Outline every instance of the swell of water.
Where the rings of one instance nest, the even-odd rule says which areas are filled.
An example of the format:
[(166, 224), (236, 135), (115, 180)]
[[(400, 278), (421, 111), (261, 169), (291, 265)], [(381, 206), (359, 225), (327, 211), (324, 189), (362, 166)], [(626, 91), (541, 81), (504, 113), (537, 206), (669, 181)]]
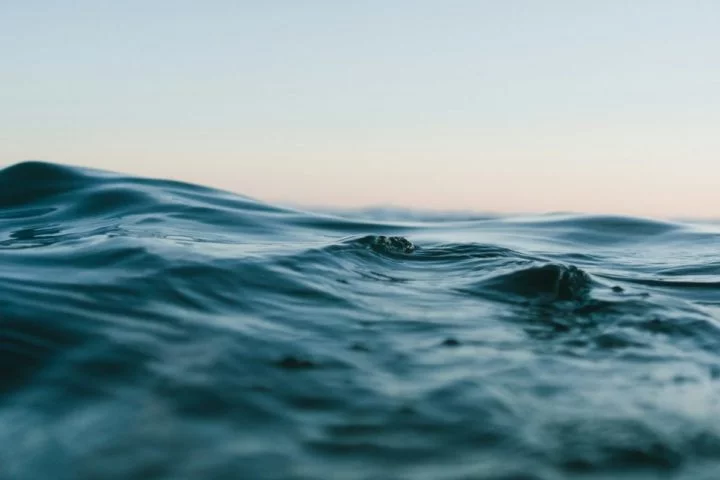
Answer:
[(562, 215), (527, 217), (448, 216), (386, 211), (338, 214), (313, 214), (269, 205), (235, 195), (181, 183), (137, 178), (31, 161), (0, 170), (0, 425), (0, 477), (11, 479), (159, 478), (176, 479), (475, 479), (639, 478), (714, 479), (720, 469), (720, 227), (711, 224), (675, 223), (625, 217)]

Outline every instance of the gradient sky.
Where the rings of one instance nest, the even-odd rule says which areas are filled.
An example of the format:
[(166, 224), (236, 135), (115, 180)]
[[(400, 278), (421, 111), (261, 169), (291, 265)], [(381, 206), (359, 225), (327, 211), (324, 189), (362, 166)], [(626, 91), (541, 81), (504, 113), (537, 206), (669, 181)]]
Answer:
[(420, 208), (512, 212), (577, 211), (660, 216), (720, 216), (720, 1), (550, 1), (309, 1), (62, 1), (0, 0), (0, 164), (37, 159), (202, 183), (271, 201), (340, 207), (386, 204)]

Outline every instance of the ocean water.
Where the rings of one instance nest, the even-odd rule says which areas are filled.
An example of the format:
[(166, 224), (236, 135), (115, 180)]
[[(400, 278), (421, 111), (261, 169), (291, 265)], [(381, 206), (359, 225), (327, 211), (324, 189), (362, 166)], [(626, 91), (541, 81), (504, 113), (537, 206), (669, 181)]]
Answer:
[(311, 214), (193, 185), (132, 177), (30, 161), (0, 170), (0, 479), (331, 479), (335, 480), (604, 479), (720, 479), (720, 225), (622, 217), (561, 214), (501, 217), (378, 210)]

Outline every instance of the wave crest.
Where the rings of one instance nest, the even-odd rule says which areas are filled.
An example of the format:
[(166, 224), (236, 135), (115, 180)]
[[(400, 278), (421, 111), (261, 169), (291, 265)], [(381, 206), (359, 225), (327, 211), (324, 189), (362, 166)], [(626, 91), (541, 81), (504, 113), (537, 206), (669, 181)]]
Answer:
[(523, 297), (538, 298), (553, 301), (578, 301), (586, 298), (592, 287), (592, 278), (587, 272), (575, 266), (549, 263), (542, 265), (534, 265), (514, 270), (508, 273), (493, 275), (474, 284), (473, 290), (508, 294)]

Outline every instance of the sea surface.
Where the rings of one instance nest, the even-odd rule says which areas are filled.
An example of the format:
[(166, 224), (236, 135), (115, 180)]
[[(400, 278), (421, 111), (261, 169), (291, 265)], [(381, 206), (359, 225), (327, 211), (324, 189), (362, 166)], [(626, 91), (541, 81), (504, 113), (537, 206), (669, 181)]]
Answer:
[(675, 479), (720, 479), (720, 224), (569, 214), (501, 216), (375, 210), (309, 213), (191, 184), (132, 177), (41, 162), (26, 162), (0, 170), (0, 478), (10, 480), (141, 479), (416, 480)]

